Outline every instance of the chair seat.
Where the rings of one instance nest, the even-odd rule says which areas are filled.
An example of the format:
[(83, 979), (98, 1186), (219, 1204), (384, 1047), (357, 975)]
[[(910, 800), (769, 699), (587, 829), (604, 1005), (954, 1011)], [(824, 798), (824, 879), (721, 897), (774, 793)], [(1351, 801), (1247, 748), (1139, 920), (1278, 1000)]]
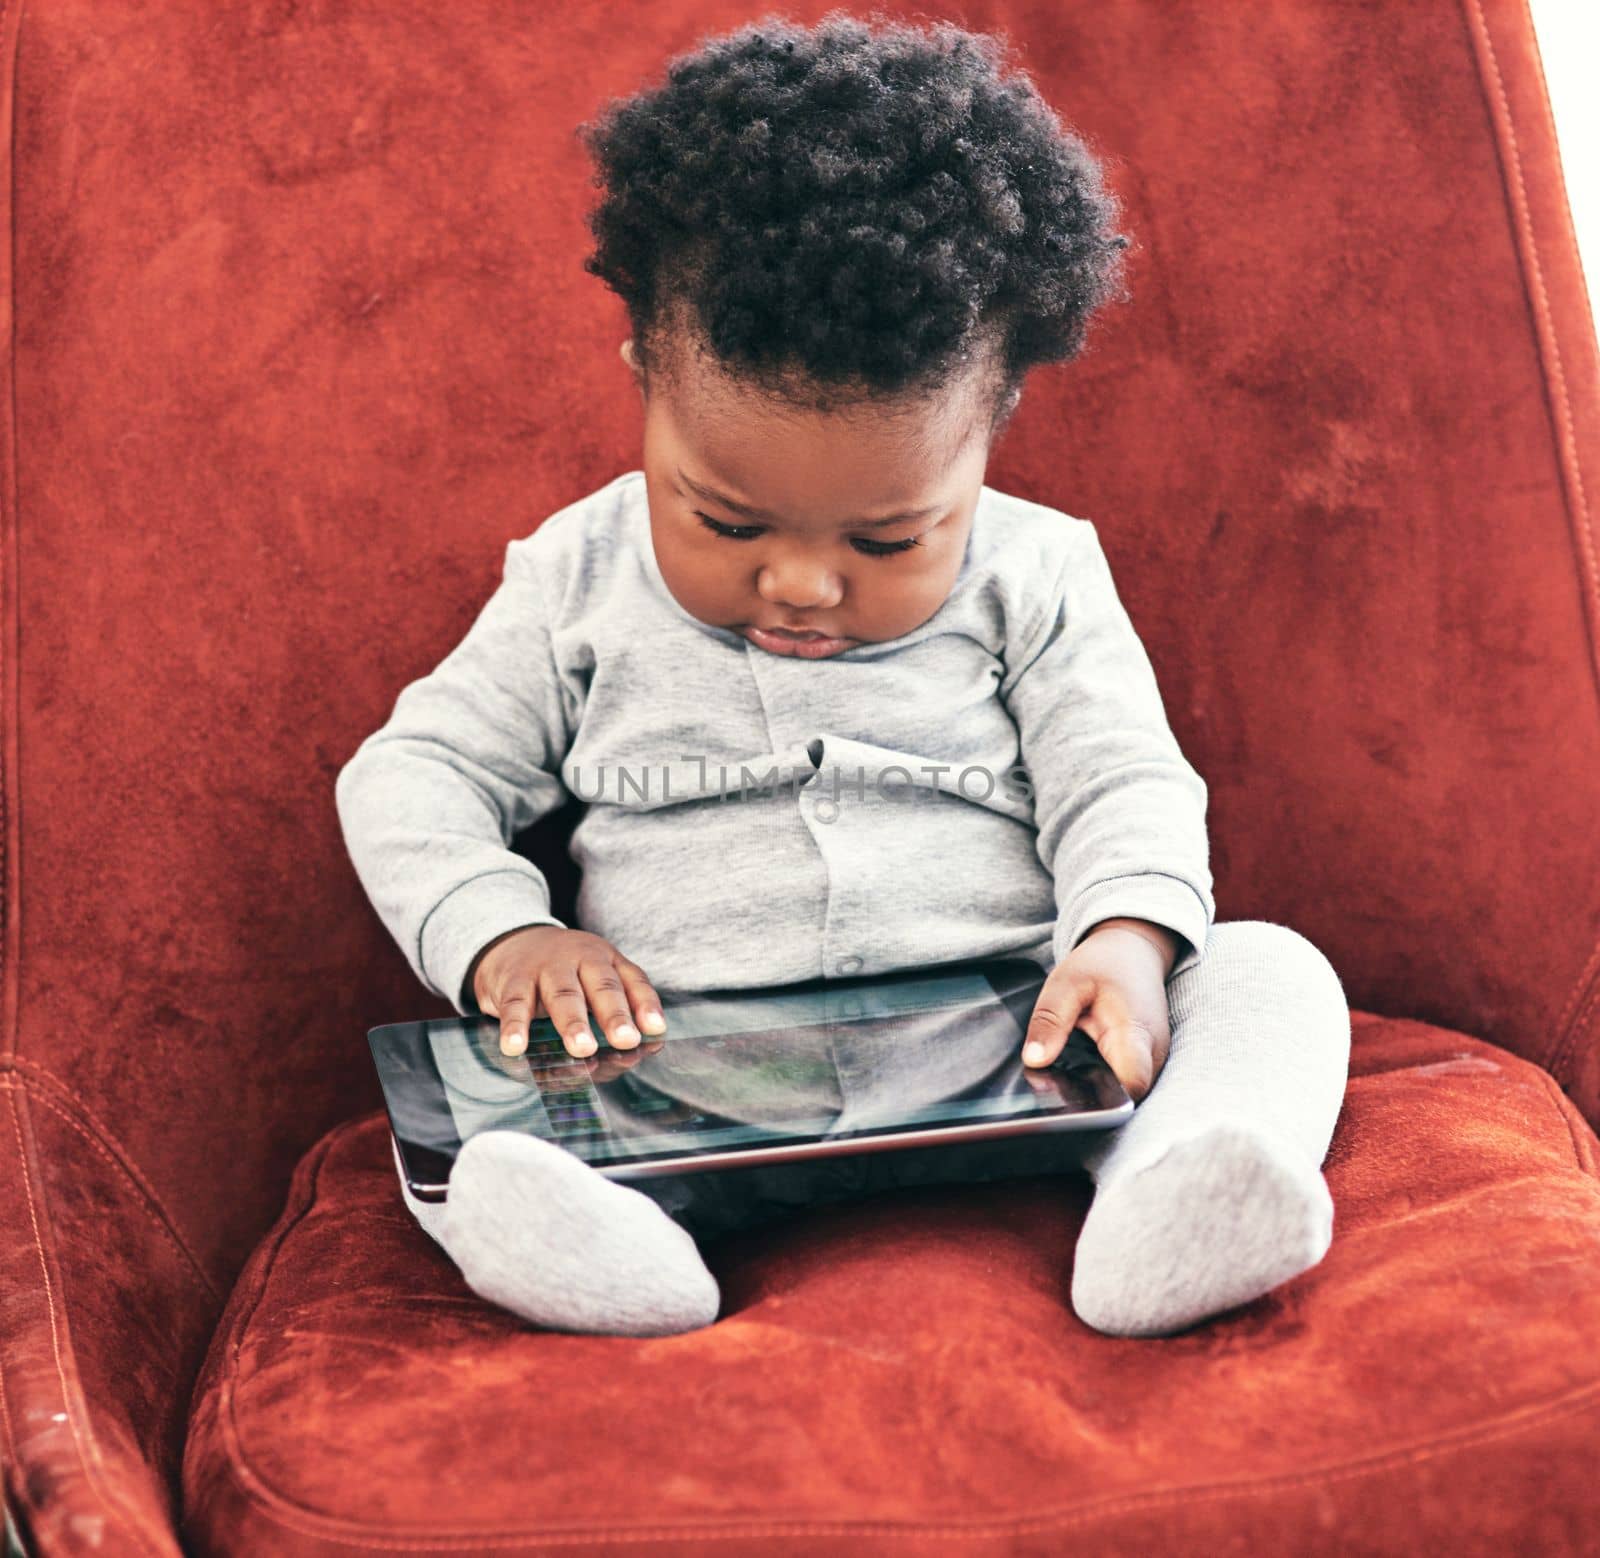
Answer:
[(708, 1246), (724, 1305), (714, 1326), (662, 1339), (577, 1335), (535, 1329), (477, 1298), (401, 1203), (382, 1111), (345, 1122), (314, 1146), (297, 1168), (286, 1210), (240, 1274), (196, 1385), (183, 1469), (187, 1550), (200, 1554), (498, 1553), (647, 1547), (652, 1553), (1055, 1553), (1084, 1537), (1100, 1552), (1421, 1551), (1455, 1533), (1457, 1552), (1578, 1552), (1599, 1519), (1600, 1141), (1545, 1071), (1488, 1043), (1421, 1023), (1355, 1014), (1349, 1090), (1325, 1168), (1336, 1210), (1333, 1246), (1318, 1265), (1264, 1297), (1168, 1338), (1108, 1338), (1078, 1320), (1069, 1304), (1070, 1261), (1093, 1188), (1080, 1174), (884, 1192)]

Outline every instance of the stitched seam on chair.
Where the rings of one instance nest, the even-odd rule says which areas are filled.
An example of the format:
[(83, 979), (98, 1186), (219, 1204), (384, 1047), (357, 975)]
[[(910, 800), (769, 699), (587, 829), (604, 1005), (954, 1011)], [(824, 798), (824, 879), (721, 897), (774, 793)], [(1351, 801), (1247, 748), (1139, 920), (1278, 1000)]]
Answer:
[[(448, 1546), (470, 1551), (489, 1541), (527, 1540), (574, 1545), (627, 1542), (634, 1543), (804, 1535), (858, 1535), (872, 1533), (926, 1537), (1012, 1536), (1080, 1527), (1104, 1518), (1173, 1505), (1275, 1495), (1284, 1491), (1313, 1488), (1436, 1459), (1440, 1453), (1476, 1447), (1581, 1411), (1600, 1395), (1600, 1381), (1592, 1383), (1478, 1427), (1358, 1461), (1229, 1484), (1201, 1484), (1119, 1496), (1086, 1508), (1047, 1515), (934, 1526), (891, 1521), (773, 1522), (732, 1522), (719, 1526), (662, 1526), (651, 1528), (492, 1528), (409, 1539), (393, 1538), (352, 1522), (339, 1522), (284, 1500), (245, 1467), (239, 1466), (281, 1508), (271, 1511), (278, 1523), (296, 1532), (345, 1545), (401, 1551)], [(309, 1515), (305, 1522), (287, 1518), (289, 1513)]]
[(95, 1121), (93, 1126), (78, 1118), (64, 1105), (37, 1088), (31, 1088), (21, 1070), (25, 1066), (54, 1082), (48, 1073), (26, 1061), (13, 1066), (0, 1060), (0, 1079), (11, 1069), (18, 1077), (16, 1084), (0, 1080), (0, 1088), (19, 1088), (55, 1113), (88, 1141), (142, 1196), (150, 1219), (176, 1251), (210, 1298), (220, 1306), (225, 1299), (172, 1222), (163, 1203), (129, 1159), (115, 1138), (106, 1139)]
[[(62, 1346), (70, 1353), (70, 1340), (63, 1336), (68, 1321), (64, 1310), (58, 1315), (40, 1219), (41, 1204), (35, 1201), (27, 1151), (23, 1136), (19, 1100), (26, 1090), (10, 1086), (7, 1091), (35, 1249), (40, 1267), (51, 1330), (54, 1360), (61, 1401), (85, 1481), (123, 1533), (133, 1535), (143, 1551), (154, 1554), (156, 1550), (147, 1543), (135, 1512), (112, 1493), (105, 1479), (106, 1466), (93, 1431), (80, 1432), (79, 1413), (74, 1410), (75, 1400), (83, 1400), (75, 1364), (71, 1374), (78, 1387), (76, 1394), (69, 1386)], [(23, 1507), (36, 1511), (37, 1502), (25, 1496)], [(13, 1444), (13, 1456), (20, 1465), (20, 1446)]]
[(1441, 1454), (1503, 1439), (1518, 1431), (1574, 1414), (1600, 1397), (1600, 1381), (1593, 1381), (1542, 1401), (1517, 1408), (1492, 1421), (1356, 1461), (1232, 1484), (1197, 1485), (1122, 1496), (1090, 1507), (1051, 1515), (957, 1525), (930, 1526), (893, 1522), (752, 1523), (631, 1529), (489, 1528), (406, 1539), (388, 1537), (359, 1522), (340, 1520), (303, 1507), (267, 1483), (245, 1458), (233, 1408), (239, 1345), (263, 1297), (284, 1239), (318, 1201), (322, 1171), (333, 1145), (374, 1118), (355, 1117), (327, 1137), (307, 1176), (307, 1195), (286, 1217), (260, 1270), (256, 1294), (228, 1340), (220, 1417), (228, 1456), (244, 1493), (281, 1525), (300, 1534), (346, 1545), (402, 1551), (446, 1545), (470, 1550), (486, 1541), (523, 1540), (589, 1545), (605, 1542), (651, 1542), (767, 1536), (883, 1533), (928, 1536), (1012, 1535), (1077, 1527), (1103, 1517), (1181, 1502), (1260, 1496), (1298, 1487), (1308, 1488), (1433, 1459)]
[[(1600, 569), (1572, 420), (1571, 405), (1538, 254), (1514, 124), (1497, 57), (1480, 0), (1462, 0), (1468, 11), (1469, 34), (1481, 42), (1481, 55), (1474, 50), (1481, 90), (1489, 101), (1491, 127), (1498, 143), (1514, 229), (1521, 239), (1518, 248), (1525, 291), (1534, 316), (1536, 339), (1545, 373), (1560, 468), (1565, 474), (1569, 525), (1586, 571), (1579, 570), (1586, 608), (1584, 619), (1590, 645), (1592, 674), (1600, 676), (1600, 646), (1596, 643), (1595, 624), (1600, 617)], [(1565, 1004), (1554, 1042), (1542, 1063), (1557, 1076), (1583, 1029), (1565, 1016), (1578, 1003), (1600, 945), (1599, 936), (1579, 980)], [(1525, 21), (1536, 49), (1536, 36), (1525, 7)]]
[[(1600, 1005), (1600, 946), (1597, 946), (1580, 978), (1556, 1026), (1558, 1036), (1546, 1068), (1559, 1080), (1570, 1058), (1576, 1054), (1578, 1036), (1591, 1030), (1593, 1014)], [(1600, 1041), (1598, 1032), (1590, 1042)]]
[(1566, 1123), (1576, 1162), (1580, 1170), (1600, 1181), (1600, 1164), (1596, 1163), (1593, 1150), (1581, 1139), (1573, 1117), (1576, 1107), (1561, 1089), (1553, 1076), (1549, 1073), (1541, 1070), (1540, 1075), (1550, 1093), (1553, 1107), (1561, 1119)]

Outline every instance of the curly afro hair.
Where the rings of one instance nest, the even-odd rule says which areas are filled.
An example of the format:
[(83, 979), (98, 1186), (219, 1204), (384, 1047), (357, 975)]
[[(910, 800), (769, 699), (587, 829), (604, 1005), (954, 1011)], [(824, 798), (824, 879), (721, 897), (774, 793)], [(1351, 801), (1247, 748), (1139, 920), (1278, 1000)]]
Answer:
[(576, 132), (597, 164), (592, 182), (606, 192), (587, 220), (598, 245), (583, 267), (622, 297), (631, 319), (636, 360), (647, 377), (672, 378), (675, 348), (691, 337), (728, 373), (784, 403), (824, 410), (870, 398), (925, 397), (984, 362), (991, 439), (1009, 418), (1031, 367), (1077, 355), (1092, 311), (1121, 291), (1121, 252), (1131, 240), (1110, 231), (1120, 210), (1084, 140), (1062, 126), (1023, 72), (1000, 74), (1006, 38), (936, 22), (924, 28), (833, 10), (810, 28), (771, 14), (672, 59), (658, 88), (610, 103)]

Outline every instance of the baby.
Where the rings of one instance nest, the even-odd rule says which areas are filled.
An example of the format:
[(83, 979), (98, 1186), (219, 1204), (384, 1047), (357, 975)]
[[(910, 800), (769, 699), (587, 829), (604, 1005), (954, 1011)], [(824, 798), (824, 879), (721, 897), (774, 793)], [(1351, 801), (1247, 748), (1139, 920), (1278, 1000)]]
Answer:
[[(1096, 162), (1020, 77), (999, 74), (997, 39), (944, 24), (881, 27), (833, 13), (813, 29), (766, 18), (672, 62), (660, 89), (621, 102), (587, 135), (608, 191), (590, 220), (599, 248), (586, 265), (627, 303), (633, 334), (620, 350), (644, 404), (642, 463), (506, 545), (503, 579), (463, 639), (433, 672), (410, 684), (337, 776), (337, 810), (357, 876), (421, 982), (463, 1013), (497, 1016), (503, 1054), (522, 1054), (534, 1018), (548, 1015), (571, 1054), (605, 1077), (663, 1045), (662, 996), (1026, 955), (1047, 975), (1023, 1043), (1024, 1067), (1050, 1066), (1076, 1026), (1091, 1037), (1139, 1107), (1080, 1153), (1096, 1189), (1071, 1266), (1071, 1305), (1085, 1323), (1109, 1335), (1164, 1335), (1263, 1294), (1321, 1260), (1332, 1239), (1332, 1202), (1321, 1170), (1345, 1089), (1351, 1025), (1341, 984), (1324, 954), (1294, 930), (1265, 921), (1214, 922), (1202, 782), (1174, 741), (1149, 660), (1120, 602), (1094, 523), (985, 485), (987, 462), (1032, 366), (1075, 356), (1094, 308), (1114, 293), (1123, 246)], [(658, 1336), (711, 1323), (721, 1296), (696, 1239), (750, 1224), (777, 1200), (804, 1206), (880, 1184), (981, 1177), (950, 1153), (875, 1152), (846, 1183), (838, 1161), (623, 1184), (539, 1136), (490, 1128), (465, 1141), (443, 1203), (405, 1202), (479, 1295), (549, 1329)], [(547, 881), (509, 842), (574, 795), (588, 804), (569, 846), (582, 875), (573, 927), (552, 916)], [(1052, 1157), (1037, 1137), (1016, 1142), (1004, 1172), (1042, 1172)]]

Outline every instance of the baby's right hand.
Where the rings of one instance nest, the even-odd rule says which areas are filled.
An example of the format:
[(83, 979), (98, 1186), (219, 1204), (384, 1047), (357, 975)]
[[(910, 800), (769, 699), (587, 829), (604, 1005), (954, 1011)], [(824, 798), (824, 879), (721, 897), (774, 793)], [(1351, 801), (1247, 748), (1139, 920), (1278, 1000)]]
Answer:
[(656, 1036), (666, 1031), (661, 1003), (643, 970), (597, 934), (556, 926), (527, 926), (491, 942), (477, 958), (472, 977), (473, 994), (483, 1012), (501, 1018), (500, 1045), (503, 1055), (517, 1056), (526, 1050), (530, 1025), (542, 1007), (560, 1034), (567, 1052), (580, 1059), (598, 1048), (586, 1015), (590, 1005), (614, 1048), (629, 1049), (641, 1043), (639, 1029)]

